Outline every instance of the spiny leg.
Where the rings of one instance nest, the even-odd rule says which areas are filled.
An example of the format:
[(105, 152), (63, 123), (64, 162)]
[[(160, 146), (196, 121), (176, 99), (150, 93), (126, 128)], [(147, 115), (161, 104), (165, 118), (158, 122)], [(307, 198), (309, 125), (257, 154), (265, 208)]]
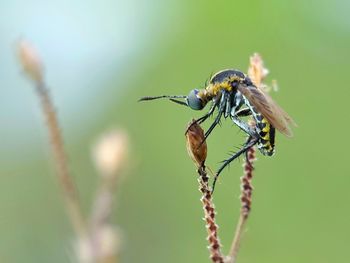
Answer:
[(226, 105), (224, 115), (225, 119), (226, 118), (230, 115), (232, 107), (231, 106), (231, 97), (228, 93), (226, 96)]
[[(251, 116), (252, 114), (252, 110), (249, 108), (244, 108), (242, 109), (241, 109), (236, 112), (235, 113), (236, 116), (240, 117), (244, 117)], [(249, 160), (248, 155), (248, 151), (245, 152), (245, 157), (246, 161), (251, 168), (252, 166), (252, 165)], [(252, 136), (250, 135), (247, 140), (246, 143), (250, 143), (249, 142), (252, 138)]]
[(218, 106), (220, 101), (220, 99), (215, 99), (211, 107), (208, 112), (209, 113), (207, 113), (203, 116), (196, 120), (196, 122), (200, 124), (202, 123), (209, 117), (214, 113), (216, 106)]
[[(208, 112), (203, 116), (194, 121), (187, 129), (186, 132), (187, 134), (188, 129), (193, 125), (196, 123), (200, 124), (202, 123), (209, 117), (213, 114), (217, 105), (219, 104), (220, 100), (221, 99), (215, 99)], [(205, 141), (204, 139), (202, 143)]]
[(256, 130), (251, 127), (250, 127), (248, 123), (242, 120), (235, 115), (236, 116), (231, 116), (232, 121), (242, 130), (250, 136), (255, 138), (259, 137), (259, 136)]
[(214, 179), (212, 187), (212, 193), (213, 193), (215, 188), (216, 182), (220, 174), (226, 166), (236, 159), (237, 158), (242, 154), (246, 152), (249, 148), (253, 147), (258, 141), (258, 138), (256, 137), (249, 137), (248, 141), (245, 143), (244, 147), (237, 152), (228, 159), (224, 161), (224, 164), (220, 167), (215, 176)]
[(214, 121), (206, 132), (205, 135), (204, 140), (203, 138), (203, 142), (207, 139), (210, 134), (216, 126), (218, 124), (219, 124), (221, 118), (223, 113), (223, 110), (219, 110), (218, 115), (216, 117)]
[(219, 110), (218, 114), (215, 119), (214, 121), (206, 132), (204, 137), (203, 142), (206, 140), (212, 131), (216, 126), (218, 124), (219, 124), (221, 118), (223, 113), (224, 113), (225, 108), (226, 104), (226, 98), (228, 95), (227, 93), (223, 93), (221, 98), (219, 106)]
[(252, 115), (252, 113), (250, 109), (248, 108), (244, 108), (242, 109), (241, 109), (236, 112), (235, 113), (236, 116), (241, 117), (246, 117)]

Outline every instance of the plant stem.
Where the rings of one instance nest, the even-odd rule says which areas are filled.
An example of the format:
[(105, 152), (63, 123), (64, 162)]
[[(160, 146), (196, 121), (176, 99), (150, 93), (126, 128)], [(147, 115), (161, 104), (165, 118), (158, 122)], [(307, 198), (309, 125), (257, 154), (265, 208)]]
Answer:
[(240, 195), (241, 203), (241, 207), (240, 216), (236, 228), (235, 233), (229, 254), (227, 263), (232, 263), (236, 262), (237, 255), (240, 247), (240, 243), (245, 224), (248, 218), (251, 208), (251, 199), (253, 187), (252, 188), (251, 182), (253, 175), (253, 164), (255, 160), (255, 148), (251, 147), (248, 151), (247, 155), (247, 159), (244, 164), (244, 174), (241, 178), (241, 197)]
[(198, 181), (199, 183), (199, 189), (202, 194), (201, 202), (202, 201), (205, 218), (206, 226), (208, 234), (208, 238), (210, 255), (212, 262), (219, 263), (224, 263), (224, 257), (222, 254), (220, 249), (221, 247), (220, 241), (218, 237), (218, 226), (215, 221), (215, 217), (216, 213), (215, 211), (215, 207), (212, 201), (212, 197), (211, 190), (208, 184), (209, 179), (204, 165), (199, 167), (197, 171), (199, 175)]

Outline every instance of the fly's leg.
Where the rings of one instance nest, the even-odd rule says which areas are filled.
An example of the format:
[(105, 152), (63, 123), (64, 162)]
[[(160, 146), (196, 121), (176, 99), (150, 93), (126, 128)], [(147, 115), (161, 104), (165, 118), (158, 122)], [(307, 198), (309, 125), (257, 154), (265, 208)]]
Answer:
[(219, 99), (215, 99), (208, 112), (203, 116), (194, 121), (188, 128), (187, 127), (186, 133), (187, 131), (192, 125), (196, 123), (200, 124), (202, 123), (209, 117), (214, 113), (215, 109), (219, 104), (220, 100), (220, 97)]
[(224, 112), (226, 104), (226, 98), (228, 95), (227, 93), (223, 93), (221, 98), (219, 106), (219, 110), (218, 114), (215, 119), (214, 121), (206, 132), (202, 143), (206, 140), (212, 131), (220, 121), (221, 117)]
[(218, 106), (220, 101), (220, 99), (215, 99), (211, 107), (208, 112), (209, 113), (207, 113), (203, 116), (196, 120), (196, 122), (200, 124), (202, 123), (209, 117), (214, 113), (216, 106)]
[(250, 136), (254, 138), (258, 138), (259, 136), (257, 132), (254, 128), (250, 127), (248, 123), (245, 122), (236, 116), (231, 116), (232, 121), (242, 130)]
[(225, 119), (226, 118), (230, 115), (231, 109), (231, 97), (228, 93), (226, 96), (226, 107), (224, 115)]
[[(241, 109), (236, 112), (235, 113), (236, 116), (240, 117), (244, 117), (251, 116), (252, 114), (252, 112), (250, 108), (244, 108), (242, 109)], [(248, 165), (252, 167), (252, 165), (249, 161), (248, 155), (248, 151), (245, 152), (246, 161), (248, 164)], [(249, 140), (251, 140), (252, 137), (250, 135), (247, 142), (248, 144)]]
[[(234, 114), (237, 115), (239, 117), (244, 117), (251, 116), (252, 114), (252, 112), (250, 108), (244, 108), (239, 110)], [(251, 168), (252, 166), (252, 165), (249, 161), (248, 155), (248, 151), (245, 152), (245, 157), (246, 161)], [(247, 143), (248, 143), (250, 139), (251, 141), (251, 135), (248, 139)]]
[(245, 108), (241, 109), (236, 112), (235, 113), (236, 116), (240, 117), (244, 117), (251, 116), (252, 114), (251, 110), (249, 109), (251, 108)]
[(245, 144), (242, 149), (241, 149), (233, 155), (228, 159), (224, 161), (223, 165), (220, 167), (215, 176), (214, 179), (212, 187), (212, 193), (214, 192), (215, 186), (218, 178), (220, 174), (226, 166), (236, 159), (241, 155), (246, 152), (257, 143), (259, 139), (256, 137), (254, 137), (250, 136)]

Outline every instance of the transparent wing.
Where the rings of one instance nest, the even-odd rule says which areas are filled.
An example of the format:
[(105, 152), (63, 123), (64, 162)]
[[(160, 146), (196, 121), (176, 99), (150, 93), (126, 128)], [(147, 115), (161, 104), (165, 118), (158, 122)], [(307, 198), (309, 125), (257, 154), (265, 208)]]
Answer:
[(254, 86), (247, 86), (242, 84), (238, 86), (238, 90), (242, 93), (251, 104), (251, 105), (255, 107), (257, 111), (263, 115), (271, 124), (273, 126), (283, 134), (291, 138), (293, 135), (292, 131), (289, 125), (291, 124), (296, 125), (293, 119), (267, 94), (263, 90), (259, 89)]

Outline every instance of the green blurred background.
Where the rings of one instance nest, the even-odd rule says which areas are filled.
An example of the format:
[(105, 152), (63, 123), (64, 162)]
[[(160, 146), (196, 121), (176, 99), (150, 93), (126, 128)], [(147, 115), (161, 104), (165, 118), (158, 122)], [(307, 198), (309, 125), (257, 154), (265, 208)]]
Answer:
[[(64, 133), (70, 164), (83, 201), (84, 211), (88, 213), (98, 180), (90, 156), (91, 145), (100, 133), (111, 127), (124, 127), (129, 131), (132, 145), (130, 168), (116, 201), (114, 220), (123, 230), (122, 262), (209, 262), (206, 237), (195, 169), (186, 152), (184, 130), (189, 120), (202, 114), (165, 101), (137, 103), (139, 96), (166, 94), (187, 94), (192, 88), (201, 87), (211, 73), (226, 68), (247, 69), (250, 55), (259, 51), (271, 73), (267, 83), (277, 78), (280, 90), (271, 96), (299, 123), (291, 140), (278, 133), (275, 157), (258, 156), (254, 181), (253, 209), (245, 233), (238, 259), (239, 263), (258, 262), (349, 262), (350, 230), (349, 186), (350, 170), (347, 164), (349, 117), (345, 115), (350, 94), (348, 84), (350, 35), (349, 2), (340, 0), (330, 1), (185, 1), (137, 0), (125, 1), (0, 1), (0, 74), (2, 94), (0, 98), (1, 143), (0, 154), (0, 262), (73, 262), (73, 233), (66, 216), (52, 165), (45, 126), (30, 82), (23, 76), (14, 54), (15, 41), (22, 37), (30, 40), (38, 49), (46, 66), (46, 73)], [(242, 162), (236, 162), (223, 172), (215, 194), (215, 202), (218, 212), (219, 233), (226, 253), (230, 245), (239, 211), (239, 178), (242, 174)], [(245, 136), (228, 119), (208, 140), (208, 165), (215, 170), (228, 153), (243, 142)]]

